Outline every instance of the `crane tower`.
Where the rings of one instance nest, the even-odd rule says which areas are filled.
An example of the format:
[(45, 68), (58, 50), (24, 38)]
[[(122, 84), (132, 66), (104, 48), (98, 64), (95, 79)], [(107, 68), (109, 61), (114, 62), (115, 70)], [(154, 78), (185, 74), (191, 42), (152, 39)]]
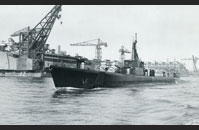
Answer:
[[(71, 44), (69, 45), (74, 46), (95, 46), (96, 47), (95, 54), (95, 58), (100, 61), (101, 61), (102, 57), (102, 50), (101, 46), (107, 47), (107, 43), (102, 41), (98, 38), (98, 39), (91, 40), (77, 43)], [(94, 41), (97, 41), (97, 44), (92, 43), (90, 43)]]
[(124, 48), (124, 46), (121, 46), (121, 49), (119, 50), (120, 54), (120, 62), (123, 63), (124, 63), (125, 57), (125, 53), (132, 53), (130, 51)]

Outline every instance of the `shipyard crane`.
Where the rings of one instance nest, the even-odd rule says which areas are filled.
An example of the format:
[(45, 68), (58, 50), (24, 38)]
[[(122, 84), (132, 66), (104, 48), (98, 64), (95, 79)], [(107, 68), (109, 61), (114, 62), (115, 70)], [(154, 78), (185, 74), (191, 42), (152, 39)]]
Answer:
[(44, 55), (46, 50), (45, 47), (46, 42), (49, 36), (53, 26), (56, 20), (61, 18), (61, 15), (59, 14), (61, 11), (61, 6), (63, 5), (55, 5), (47, 14), (45, 17), (43, 17), (41, 21), (32, 29), (30, 29), (30, 27), (20, 30), (11, 35), (12, 37), (19, 36), (20, 38), (18, 45), (19, 47), (19, 56), (22, 57), (34, 59), (35, 64), (40, 64), (41, 68), (43, 66), (41, 65), (44, 61)]
[(199, 58), (192, 55), (192, 58), (185, 58), (180, 60), (192, 60), (193, 64), (193, 70), (194, 74), (197, 74), (198, 72), (197, 66), (197, 62), (199, 59)]
[[(107, 47), (107, 43), (102, 41), (98, 38), (99, 39), (90, 40), (82, 42), (70, 44), (72, 46), (95, 46), (96, 47), (95, 54), (95, 58), (99, 61), (101, 61), (102, 57), (102, 50), (101, 46)], [(97, 41), (97, 44), (92, 43), (90, 42), (95, 42), (93, 41)]]
[(119, 50), (120, 54), (120, 59), (121, 63), (124, 63), (125, 57), (125, 53), (132, 53), (128, 50), (124, 48), (126, 47), (122, 46), (121, 47)]

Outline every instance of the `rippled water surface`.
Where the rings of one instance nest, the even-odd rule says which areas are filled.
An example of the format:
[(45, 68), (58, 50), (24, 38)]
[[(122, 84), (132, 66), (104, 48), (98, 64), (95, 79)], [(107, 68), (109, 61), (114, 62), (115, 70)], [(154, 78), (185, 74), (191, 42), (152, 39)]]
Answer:
[(126, 86), (122, 86), (119, 88), (99, 88), (88, 90), (71, 88), (55, 90), (52, 78), (41, 78), (9, 77), (0, 77), (0, 125), (14, 125), (12, 124), (23, 125), (143, 125), (147, 124), (162, 125), (162, 124), (169, 125), (199, 125), (199, 77), (185, 77), (176, 83), (172, 84), (143, 84)]

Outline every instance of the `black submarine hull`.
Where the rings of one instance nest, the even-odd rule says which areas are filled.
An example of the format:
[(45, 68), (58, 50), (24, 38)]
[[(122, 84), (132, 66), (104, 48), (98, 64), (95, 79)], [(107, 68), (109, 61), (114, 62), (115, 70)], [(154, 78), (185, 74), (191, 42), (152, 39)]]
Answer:
[(120, 87), (124, 85), (136, 84), (141, 83), (155, 83), (153, 82), (166, 83), (175, 82), (176, 80), (176, 78), (172, 77), (162, 77), (138, 76), (130, 74), (123, 74), (117, 73), (103, 72), (91, 70), (78, 69), (74, 68), (53, 67), (52, 67), (51, 72), (52, 77), (56, 88), (67, 87), (86, 88), (105, 87)]

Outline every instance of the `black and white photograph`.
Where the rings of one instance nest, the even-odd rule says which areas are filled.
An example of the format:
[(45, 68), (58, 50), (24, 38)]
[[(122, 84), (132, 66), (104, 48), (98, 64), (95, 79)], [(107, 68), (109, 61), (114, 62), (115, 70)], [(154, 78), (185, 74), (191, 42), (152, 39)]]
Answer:
[(199, 11), (199, 5), (0, 5), (0, 125), (199, 125), (199, 66), (198, 62), (199, 58), (199, 18), (197, 14)]

